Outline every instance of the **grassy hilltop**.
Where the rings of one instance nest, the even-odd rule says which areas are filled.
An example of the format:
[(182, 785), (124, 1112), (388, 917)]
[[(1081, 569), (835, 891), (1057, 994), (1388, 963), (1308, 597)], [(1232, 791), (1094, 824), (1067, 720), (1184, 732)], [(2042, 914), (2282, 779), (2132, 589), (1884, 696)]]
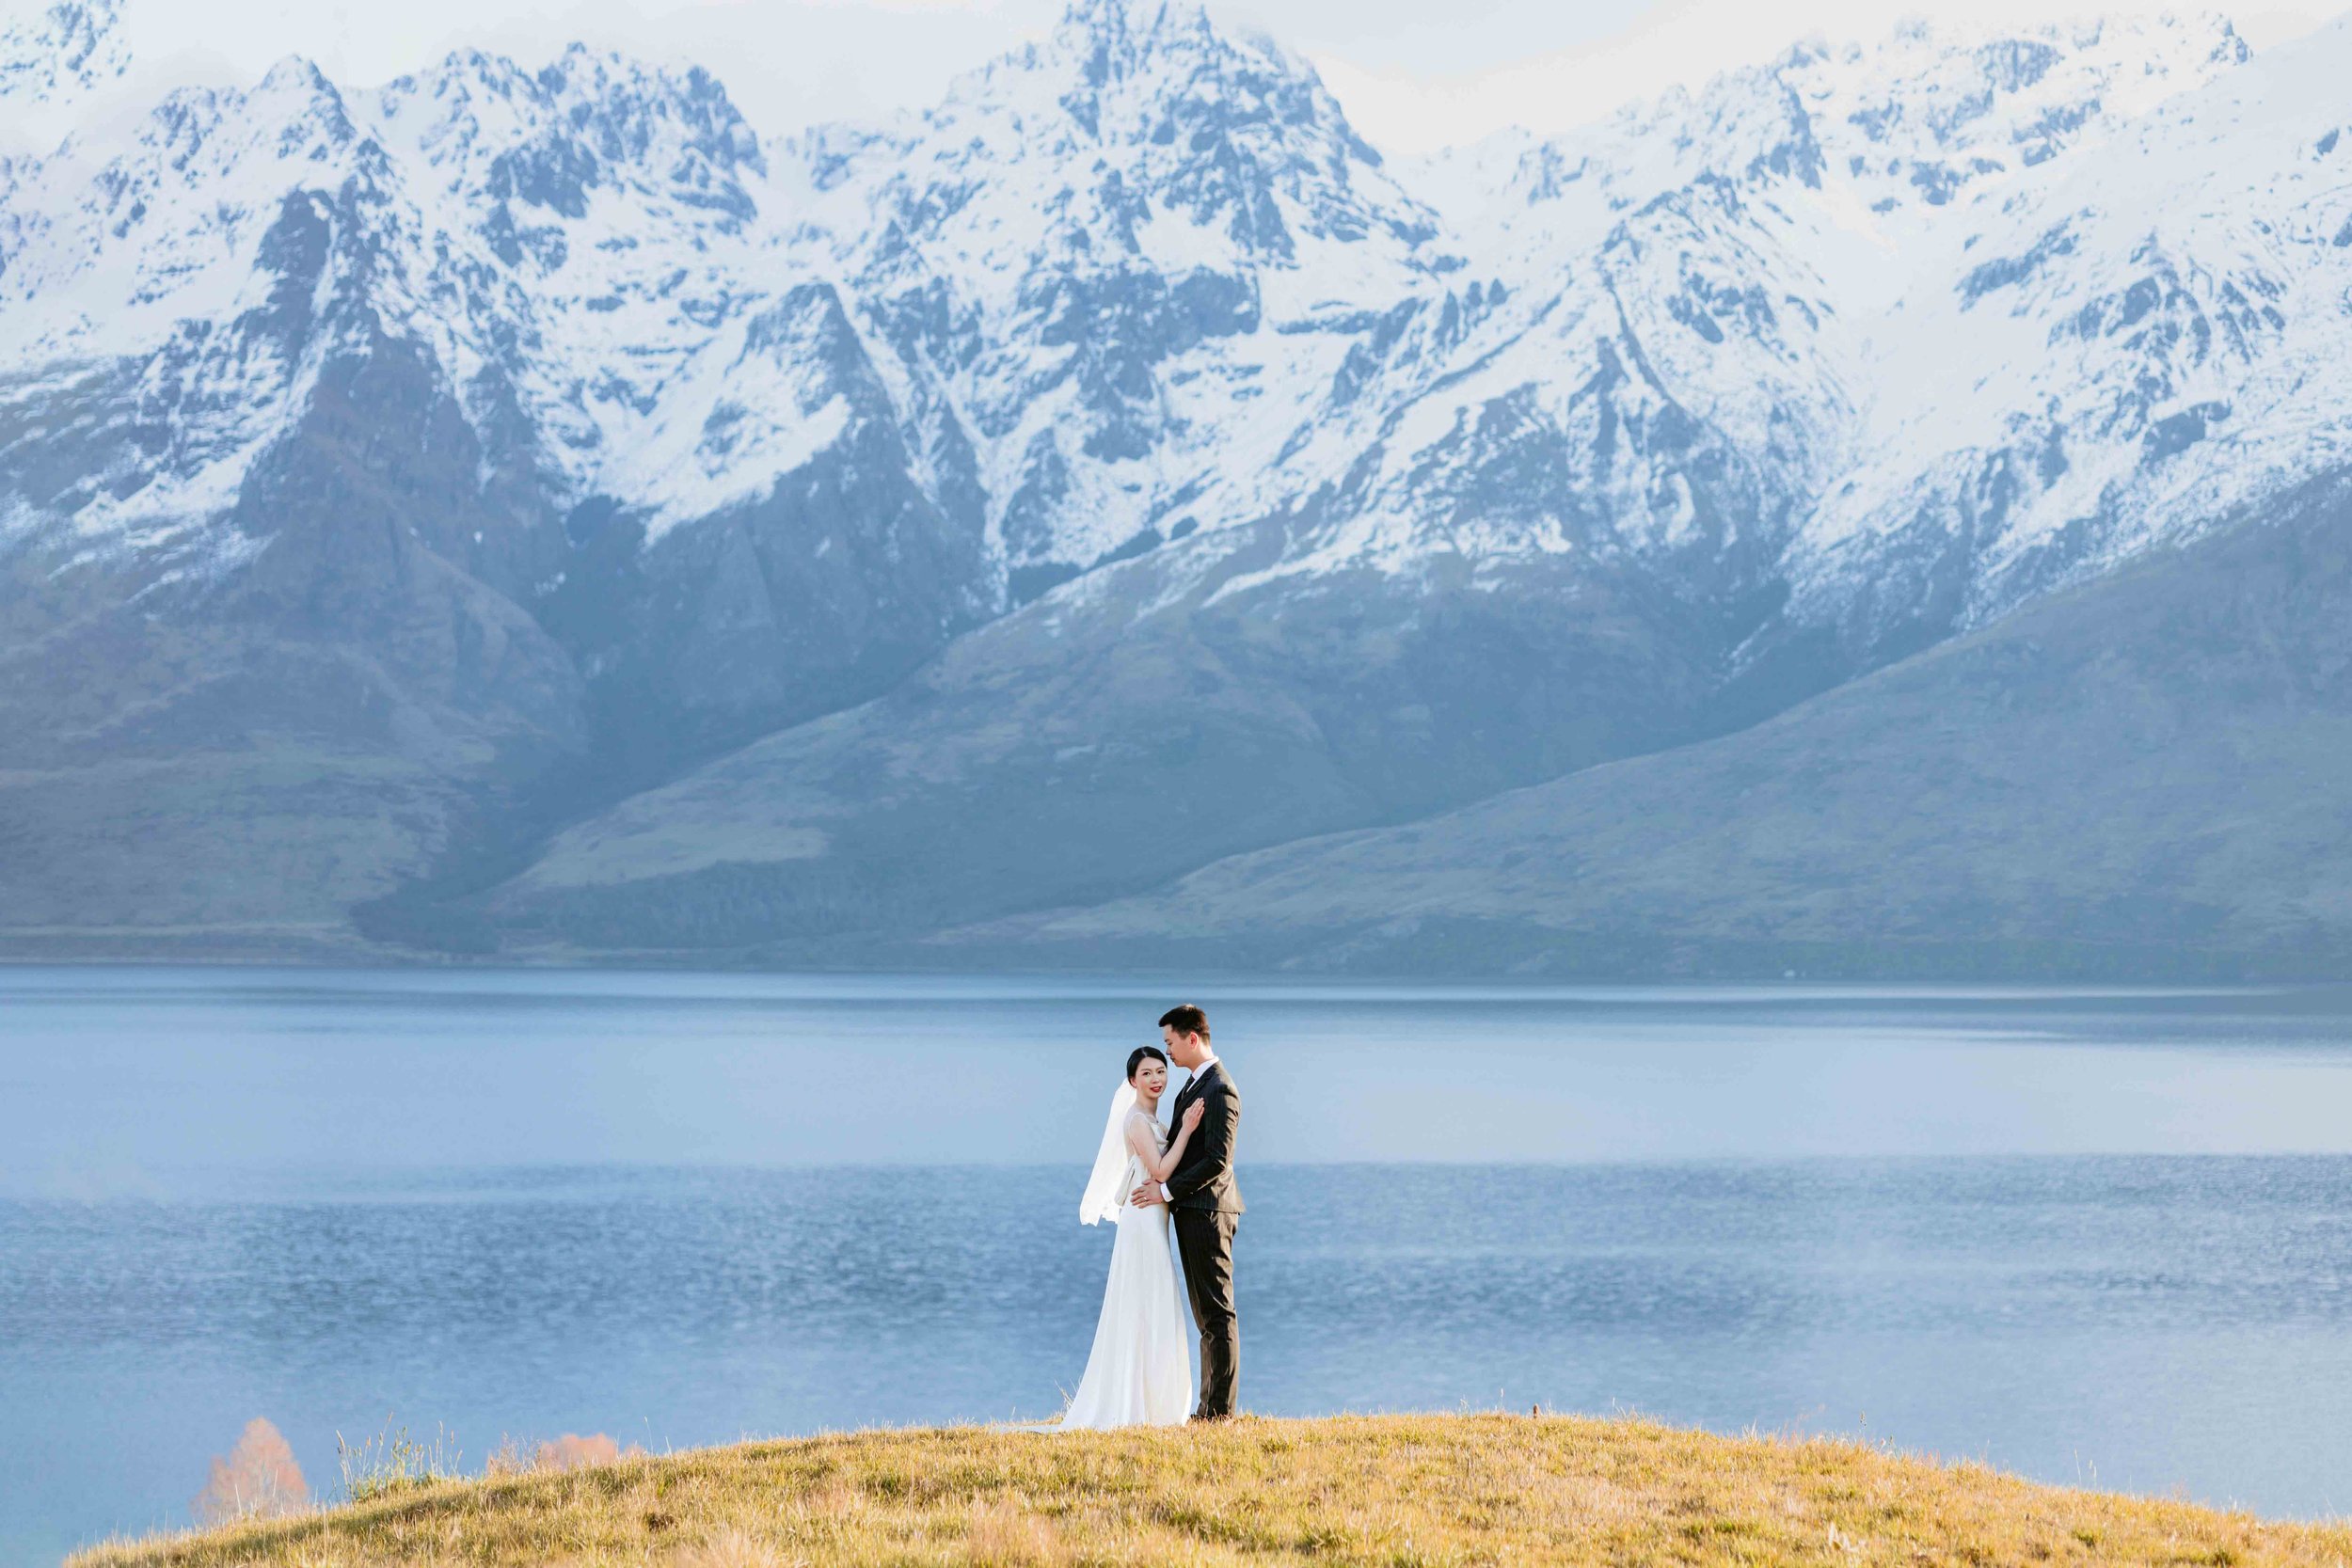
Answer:
[(2352, 1564), (2352, 1526), (2279, 1525), (2181, 1503), (2044, 1487), (1971, 1465), (1947, 1466), (1844, 1441), (1718, 1437), (1639, 1421), (1483, 1415), (1239, 1421), (1215, 1431), (1140, 1431), (1063, 1437), (990, 1428), (882, 1432), (697, 1450), (549, 1476), (438, 1482), (372, 1502), (278, 1522), (97, 1548), (74, 1558), (69, 1568), (391, 1565), (660, 1564), (667, 1568), (780, 1568), (787, 1564), (1222, 1564), (1306, 1562), (1373, 1565), (1565, 1563), (1835, 1564)]

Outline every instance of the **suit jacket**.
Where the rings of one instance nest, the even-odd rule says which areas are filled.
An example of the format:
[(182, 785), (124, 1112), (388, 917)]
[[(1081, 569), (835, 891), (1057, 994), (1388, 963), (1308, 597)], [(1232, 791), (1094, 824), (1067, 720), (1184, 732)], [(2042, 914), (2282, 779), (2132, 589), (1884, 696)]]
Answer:
[(1196, 1099), (1207, 1101), (1205, 1112), (1182, 1162), (1166, 1180), (1170, 1209), (1241, 1213), (1245, 1209), (1232, 1167), (1240, 1111), (1239, 1095), (1219, 1059), (1182, 1090), (1170, 1108), (1170, 1128), (1179, 1127), (1184, 1111)]

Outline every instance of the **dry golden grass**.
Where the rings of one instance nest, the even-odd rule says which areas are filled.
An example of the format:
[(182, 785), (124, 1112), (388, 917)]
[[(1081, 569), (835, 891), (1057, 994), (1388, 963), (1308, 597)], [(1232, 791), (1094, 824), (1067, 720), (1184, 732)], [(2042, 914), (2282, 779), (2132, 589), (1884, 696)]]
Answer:
[(1842, 1441), (1721, 1437), (1636, 1421), (1485, 1415), (1235, 1421), (1217, 1428), (1057, 1436), (992, 1428), (880, 1432), (698, 1450), (555, 1474), (451, 1482), (309, 1517), (94, 1548), (69, 1568), (329, 1568), (437, 1564), (780, 1568), (803, 1564), (1170, 1565), (1308, 1562), (1371, 1565), (1564, 1563), (2017, 1565), (2083, 1563), (2352, 1565), (2352, 1527), (2274, 1524), (2176, 1502), (2042, 1487), (1976, 1465), (1947, 1466)]

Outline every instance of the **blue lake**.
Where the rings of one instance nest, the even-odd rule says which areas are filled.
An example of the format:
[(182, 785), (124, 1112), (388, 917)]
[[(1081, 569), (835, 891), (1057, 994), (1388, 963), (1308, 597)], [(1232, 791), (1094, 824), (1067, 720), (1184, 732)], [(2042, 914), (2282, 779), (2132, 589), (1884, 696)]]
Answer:
[(335, 1437), (447, 1428), (474, 1467), (502, 1439), (598, 1432), (657, 1449), (832, 1427), (1050, 1415), (1082, 1369), (1110, 1238), (1074, 1223), (1075, 1196), (1122, 1058), (1171, 1000), (1206, 1003), (1243, 1098), (1243, 1402), (1263, 1413), (1473, 1406), (1629, 1409), (1724, 1429), (1848, 1432), (2058, 1480), (2320, 1516), (2352, 1509), (2352, 993), (1413, 988), (638, 974), (0, 970), (0, 1562), (41, 1562), (108, 1532), (183, 1524), (208, 1465), (256, 1415), (274, 1420), (320, 1490), (335, 1483)]

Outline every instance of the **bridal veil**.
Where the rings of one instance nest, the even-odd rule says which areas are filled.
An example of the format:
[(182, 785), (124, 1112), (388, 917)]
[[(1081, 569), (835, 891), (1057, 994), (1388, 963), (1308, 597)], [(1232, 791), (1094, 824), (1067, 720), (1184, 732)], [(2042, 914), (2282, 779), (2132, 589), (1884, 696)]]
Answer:
[(1131, 1152), (1127, 1142), (1125, 1123), (1136, 1105), (1137, 1096), (1132, 1085), (1122, 1080), (1114, 1096), (1103, 1138), (1080, 1203), (1079, 1219), (1088, 1225), (1117, 1221), (1129, 1194), (1123, 1187)]

